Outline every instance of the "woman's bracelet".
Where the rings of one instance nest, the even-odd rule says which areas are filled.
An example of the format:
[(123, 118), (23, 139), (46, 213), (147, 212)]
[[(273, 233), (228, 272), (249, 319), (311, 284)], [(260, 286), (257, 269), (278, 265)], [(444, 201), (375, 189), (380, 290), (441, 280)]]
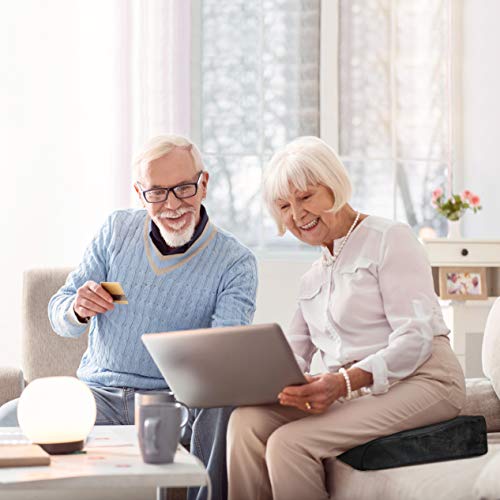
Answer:
[(347, 393), (345, 397), (346, 400), (350, 400), (352, 395), (352, 389), (350, 379), (348, 373), (343, 367), (339, 369), (339, 373), (341, 373), (344, 378), (346, 383)]

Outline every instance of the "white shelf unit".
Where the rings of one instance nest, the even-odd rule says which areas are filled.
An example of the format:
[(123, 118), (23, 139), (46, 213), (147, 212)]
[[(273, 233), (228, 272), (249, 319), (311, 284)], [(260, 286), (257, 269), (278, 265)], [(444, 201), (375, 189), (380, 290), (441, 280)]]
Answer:
[(472, 300), (462, 301), (440, 300), (444, 318), (451, 331), (451, 340), (452, 346), (464, 370), (466, 377), (483, 377), (481, 357), (482, 339), (487, 317), (493, 303), (500, 294), (500, 240), (456, 239), (439, 239), (422, 240), (432, 267), (435, 290), (439, 296), (439, 268), (444, 267), (484, 267), (486, 271), (486, 281), (488, 293), (488, 300)]

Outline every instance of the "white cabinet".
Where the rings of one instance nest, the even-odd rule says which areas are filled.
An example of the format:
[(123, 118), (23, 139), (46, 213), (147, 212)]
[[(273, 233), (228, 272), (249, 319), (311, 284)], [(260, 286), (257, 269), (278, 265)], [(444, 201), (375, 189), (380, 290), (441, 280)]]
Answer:
[(482, 377), (481, 350), (483, 334), (488, 313), (496, 297), (500, 296), (500, 240), (468, 240), (433, 239), (422, 241), (428, 256), (432, 267), (435, 289), (439, 296), (439, 268), (444, 267), (485, 267), (488, 295), (488, 300), (472, 300), (462, 301), (440, 300), (445, 321), (450, 329), (452, 346), (463, 367), (466, 377)]

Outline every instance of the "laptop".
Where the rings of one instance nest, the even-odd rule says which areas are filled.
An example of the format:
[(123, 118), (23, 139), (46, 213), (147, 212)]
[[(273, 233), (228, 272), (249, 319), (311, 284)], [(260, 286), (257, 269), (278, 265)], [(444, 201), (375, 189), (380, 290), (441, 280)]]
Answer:
[(176, 396), (178, 400), (193, 408), (256, 405), (274, 403), (278, 401), (278, 395), (285, 386), (305, 384), (306, 380), (278, 323), (190, 330), (171, 332), (143, 334), (142, 340), (169, 386)]

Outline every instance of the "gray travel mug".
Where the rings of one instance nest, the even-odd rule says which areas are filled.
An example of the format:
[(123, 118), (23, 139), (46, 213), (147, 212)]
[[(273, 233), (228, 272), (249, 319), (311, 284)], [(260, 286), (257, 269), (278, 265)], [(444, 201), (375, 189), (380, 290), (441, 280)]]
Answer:
[(139, 445), (142, 457), (145, 463), (156, 464), (164, 464), (173, 462), (173, 461), (181, 435), (182, 405), (175, 402), (167, 402), (158, 404), (144, 405), (140, 405), (138, 412), (138, 419), (136, 423)]

